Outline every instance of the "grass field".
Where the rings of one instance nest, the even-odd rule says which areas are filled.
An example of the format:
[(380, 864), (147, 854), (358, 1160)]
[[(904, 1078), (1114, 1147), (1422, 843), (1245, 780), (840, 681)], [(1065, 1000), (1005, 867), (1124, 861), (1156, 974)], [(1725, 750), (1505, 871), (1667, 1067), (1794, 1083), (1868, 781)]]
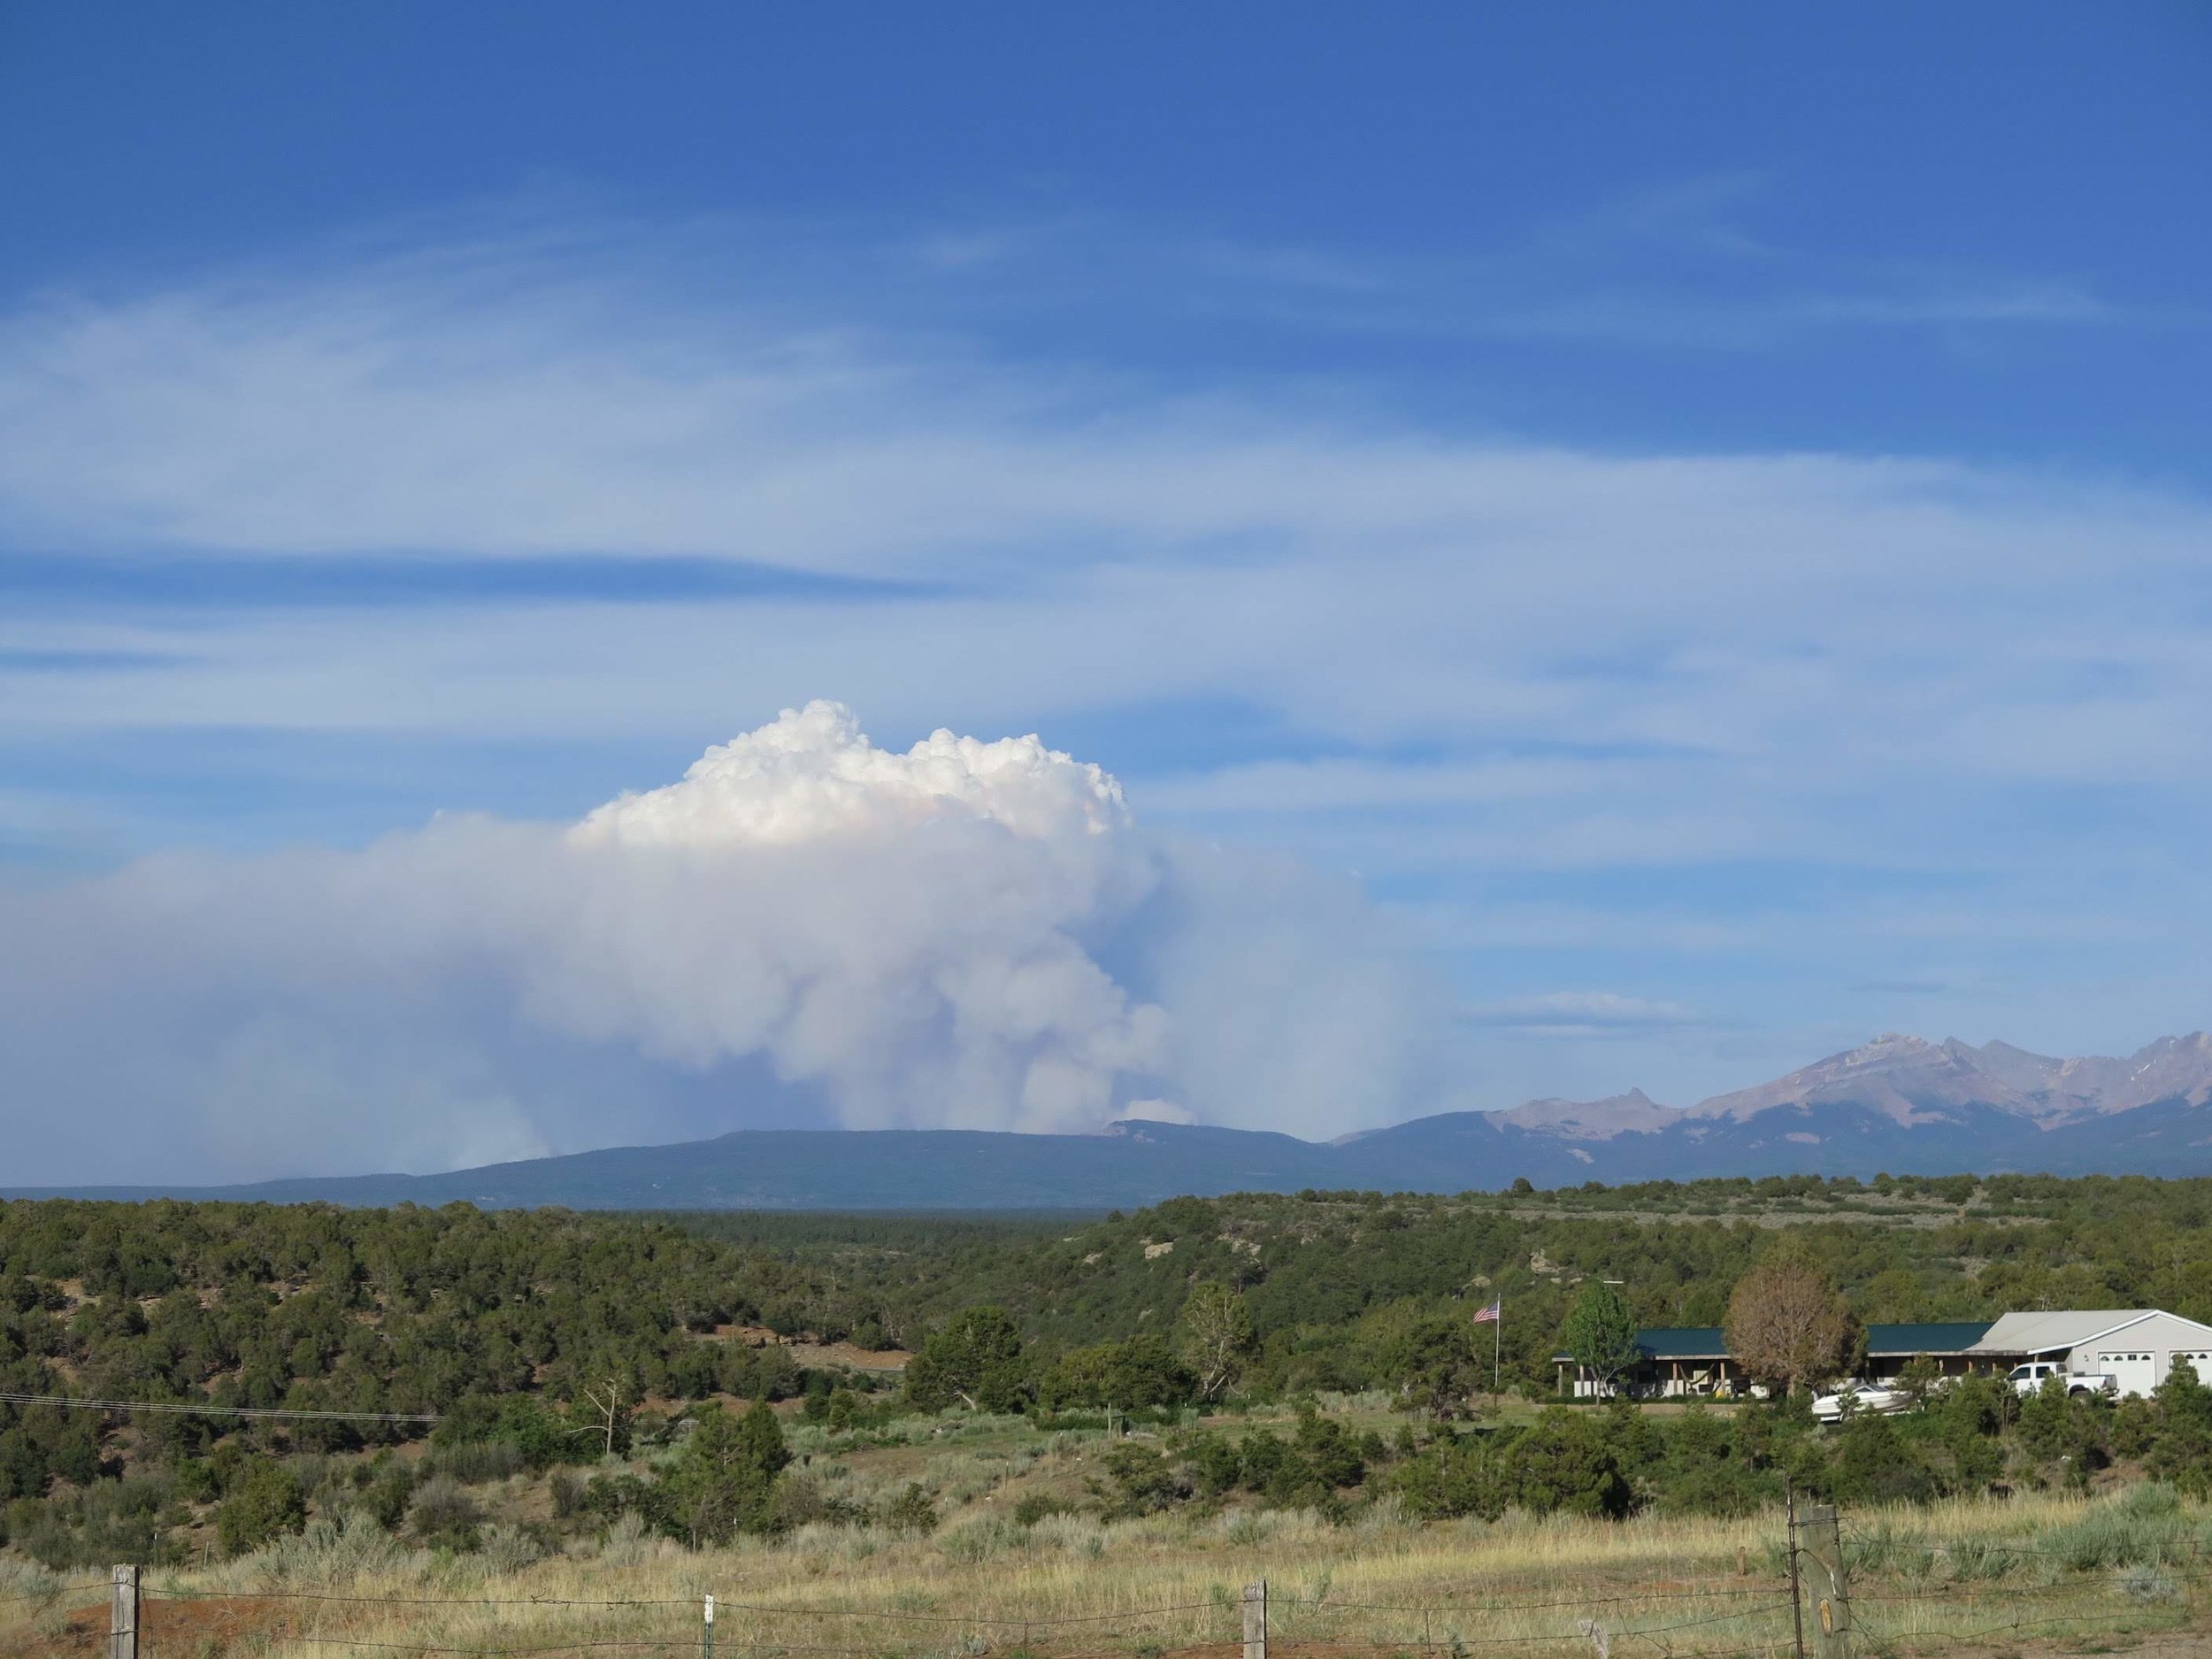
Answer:
[[(1021, 1527), (1006, 1514), (1003, 1486), (986, 1484), (929, 1536), (813, 1526), (782, 1540), (695, 1555), (624, 1525), (550, 1561), (411, 1552), (376, 1529), (326, 1524), (252, 1557), (201, 1571), (150, 1571), (142, 1621), (145, 1659), (376, 1653), (698, 1652), (704, 1595), (718, 1597), (717, 1654), (1067, 1656), (1226, 1654), (1242, 1629), (1242, 1586), (1266, 1578), (1270, 1646), (1282, 1652), (1361, 1655), (1595, 1654), (1594, 1624), (1613, 1655), (1787, 1654), (1791, 1640), (1784, 1517), (1405, 1524), (1386, 1502), (1341, 1527), (1304, 1513), (1245, 1512), (1111, 1522), (1058, 1514)], [(2118, 1498), (2041, 1496), (1846, 1517), (1860, 1652), (1872, 1653), (2185, 1651), (2195, 1645), (2212, 1512), (2144, 1487)], [(0, 1655), (104, 1652), (105, 1594), (18, 1566), (1, 1571)]]

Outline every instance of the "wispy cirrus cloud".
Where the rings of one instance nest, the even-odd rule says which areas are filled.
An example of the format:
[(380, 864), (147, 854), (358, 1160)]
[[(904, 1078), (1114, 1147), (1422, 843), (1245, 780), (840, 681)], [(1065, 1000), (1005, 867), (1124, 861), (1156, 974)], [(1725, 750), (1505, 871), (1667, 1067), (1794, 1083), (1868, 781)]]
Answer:
[[(52, 839), (62, 803), (117, 787), (127, 752), (268, 739), (268, 797), (349, 788), (406, 750), (429, 805), (500, 806), (507, 773), (438, 757), (526, 745), (629, 768), (563, 810), (810, 695), (843, 697), (887, 733), (1083, 727), (1118, 734), (1113, 762), (1156, 820), (1364, 875), (1480, 976), (1471, 994), (1500, 1044), (1543, 1032), (1641, 1033), (1652, 1064), (1724, 1041), (1681, 1009), (1772, 1021), (1776, 982), (1820, 957), (1839, 984), (1907, 979), (1913, 940), (1981, 941), (2005, 961), (2099, 959), (2198, 995), (2188, 918), (2212, 915), (2187, 840), (2212, 775), (2212, 510), (2185, 490), (1929, 458), (1690, 449), (1633, 454), (1501, 436), (1381, 407), (1357, 384), (1115, 373), (841, 315), (842, 293), (805, 304), (661, 257), (555, 241), (428, 248), (19, 306), (0, 327), (0, 754), (107, 756), (0, 798), (0, 835)], [(1226, 706), (1252, 711), (1256, 753), (1186, 762), (1171, 728)], [(1681, 963), (1734, 949), (1749, 978), (1629, 1004)], [(1530, 984), (1624, 986), (1615, 1006), (1524, 1007)], [(1741, 1080), (1740, 1054), (1720, 1076), (1640, 1079), (1678, 1096)], [(1356, 271), (1303, 284), (1356, 295)], [(213, 803), (196, 833), (229, 833)], [(1023, 255), (985, 246), (963, 268)]]

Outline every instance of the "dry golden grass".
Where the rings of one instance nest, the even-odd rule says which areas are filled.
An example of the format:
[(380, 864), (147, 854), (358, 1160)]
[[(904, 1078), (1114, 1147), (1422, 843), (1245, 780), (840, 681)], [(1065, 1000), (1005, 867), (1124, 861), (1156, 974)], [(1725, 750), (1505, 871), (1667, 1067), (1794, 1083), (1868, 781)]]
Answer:
[[(1616, 1655), (1786, 1654), (1791, 1636), (1778, 1514), (1733, 1521), (1644, 1517), (1622, 1525), (1563, 1520), (1403, 1525), (1386, 1508), (1343, 1528), (1303, 1513), (1100, 1522), (1065, 1515), (1018, 1528), (987, 1499), (957, 1515), (930, 1539), (812, 1526), (787, 1540), (695, 1555), (619, 1527), (595, 1551), (504, 1570), (487, 1556), (436, 1559), (365, 1532), (312, 1539), (207, 1571), (150, 1573), (147, 1659), (172, 1659), (157, 1641), (165, 1618), (196, 1659), (228, 1652), (289, 1659), (354, 1652), (545, 1651), (598, 1643), (602, 1651), (697, 1651), (703, 1595), (718, 1597), (717, 1653), (877, 1655), (1143, 1655), (1225, 1648), (1241, 1631), (1240, 1586), (1263, 1576), (1269, 1582), (1271, 1643), (1281, 1650), (1391, 1654), (1595, 1653), (1582, 1620), (1601, 1624)], [(2041, 1551), (2114, 1506), (2053, 1495), (1854, 1517), (1863, 1563), (1854, 1590), (1868, 1652), (1952, 1651), (1972, 1632), (1974, 1651), (2106, 1647), (2187, 1628), (2197, 1594), (2190, 1559), (2149, 1571), (2082, 1571)], [(97, 1615), (72, 1626), (63, 1616), (97, 1597), (0, 1602), (0, 1655), (87, 1651)], [(2208, 1517), (2184, 1509), (2158, 1523), (2193, 1548)]]

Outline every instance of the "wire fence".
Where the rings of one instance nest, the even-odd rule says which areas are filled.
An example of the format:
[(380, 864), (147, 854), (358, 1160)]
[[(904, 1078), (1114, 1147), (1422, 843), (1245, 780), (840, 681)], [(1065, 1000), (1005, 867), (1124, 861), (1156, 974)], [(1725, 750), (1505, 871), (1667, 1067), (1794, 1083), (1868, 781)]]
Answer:
[[(274, 1617), (233, 1619), (265, 1647), (504, 1658), (618, 1651), (853, 1659), (1083, 1659), (1124, 1652), (1143, 1658), (1250, 1643), (1256, 1594), (1261, 1659), (1303, 1653), (1460, 1659), (1487, 1651), (1575, 1654), (1594, 1659), (1783, 1659), (1793, 1651), (1818, 1659), (1878, 1659), (2038, 1641), (2124, 1640), (2128, 1651), (2212, 1650), (2212, 1632), (2192, 1626), (2196, 1609), (2211, 1602), (2212, 1567), (2179, 1545), (2168, 1558), (2155, 1535), (2139, 1541), (2149, 1558), (2083, 1567), (2081, 1548), (2035, 1540), (1937, 1541), (1839, 1526), (1829, 1517), (1839, 1601), (1852, 1553), (1886, 1562), (1848, 1586), (1847, 1643), (1807, 1637), (1812, 1595), (1775, 1571), (1686, 1584), (1593, 1583), (1573, 1594), (1451, 1593), (1361, 1601), (1314, 1591), (1229, 1592), (1098, 1611), (975, 1611), (762, 1600), (710, 1593), (633, 1597), (395, 1594), (304, 1588), (225, 1589), (142, 1583), (145, 1603), (286, 1610)], [(100, 1579), (1, 1594), (0, 1602), (54, 1604), (111, 1586)], [(1992, 1578), (1930, 1578), (1924, 1563), (1955, 1558), (1980, 1571), (1997, 1555), (2011, 1563)], [(171, 1659), (153, 1618), (139, 1659)], [(1786, 1556), (1806, 1555), (1793, 1531)]]
[[(311, 1589), (228, 1590), (142, 1583), (137, 1594), (149, 1605), (297, 1609), (303, 1617), (265, 1623), (258, 1641), (266, 1646), (506, 1659), (596, 1652), (710, 1652), (718, 1655), (834, 1655), (841, 1659), (892, 1659), (895, 1655), (954, 1659), (1125, 1650), (1152, 1656), (1176, 1648), (1233, 1647), (1248, 1633), (1238, 1598), (1227, 1593), (1095, 1612), (962, 1613), (880, 1607), (797, 1604), (720, 1595), (615, 1597), (382, 1594)], [(1786, 1588), (1771, 1581), (1640, 1590), (1617, 1587), (1571, 1596), (1454, 1595), (1373, 1602), (1312, 1594), (1275, 1594), (1265, 1603), (1278, 1624), (1261, 1639), (1276, 1652), (1456, 1655), (1586, 1645), (1592, 1617), (1608, 1617), (1611, 1642), (1648, 1641), (1671, 1659), (1732, 1659), (1735, 1654), (1772, 1653), (1772, 1630), (1750, 1647), (1740, 1645), (1747, 1621), (1772, 1621), (1788, 1610)], [(434, 1628), (457, 1621), (539, 1624), (572, 1615), (603, 1628), (559, 1633), (531, 1631), (473, 1639)], [(13, 1599), (55, 1602), (112, 1586), (97, 1581), (63, 1584)], [(1699, 1648), (1666, 1639), (1733, 1624), (1737, 1643)], [(700, 1620), (708, 1604), (725, 1623), (717, 1640), (707, 1645)], [(1497, 1622), (1533, 1617), (1542, 1627), (1498, 1632)], [(150, 1630), (142, 1659), (168, 1659)], [(649, 1629), (606, 1629), (605, 1621), (634, 1619)], [(428, 1626), (414, 1636), (389, 1625), (411, 1620)], [(1419, 1630), (1385, 1626), (1417, 1619)], [(1633, 1609), (1659, 1609), (1639, 1621)]]

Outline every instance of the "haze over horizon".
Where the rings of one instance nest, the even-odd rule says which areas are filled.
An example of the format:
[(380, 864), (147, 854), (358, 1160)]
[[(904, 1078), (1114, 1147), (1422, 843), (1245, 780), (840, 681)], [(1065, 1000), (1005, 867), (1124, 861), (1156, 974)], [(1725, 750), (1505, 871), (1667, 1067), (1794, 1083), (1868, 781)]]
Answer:
[(1393, 24), (1240, 7), (1087, 16), (982, 7), (955, 22), (834, 5), (779, 16), (683, 5), (614, 35), (599, 12), (558, 4), (519, 12), (19, 14), (0, 26), (0, 120), (29, 165), (1, 172), (0, 684), (0, 1102), (13, 1185), (426, 1169), (776, 1124), (1081, 1128), (1131, 1113), (1327, 1137), (1435, 1112), (1626, 1092), (1686, 1106), (1894, 1032), (2099, 1056), (2212, 1025), (2212, 879), (2201, 850), (2212, 789), (2212, 216), (2195, 211), (2212, 138), (2212, 19), (2177, 4), (2095, 18), (2043, 5), (1618, 16), (1599, 39), (1573, 18), (1411, 7)]

